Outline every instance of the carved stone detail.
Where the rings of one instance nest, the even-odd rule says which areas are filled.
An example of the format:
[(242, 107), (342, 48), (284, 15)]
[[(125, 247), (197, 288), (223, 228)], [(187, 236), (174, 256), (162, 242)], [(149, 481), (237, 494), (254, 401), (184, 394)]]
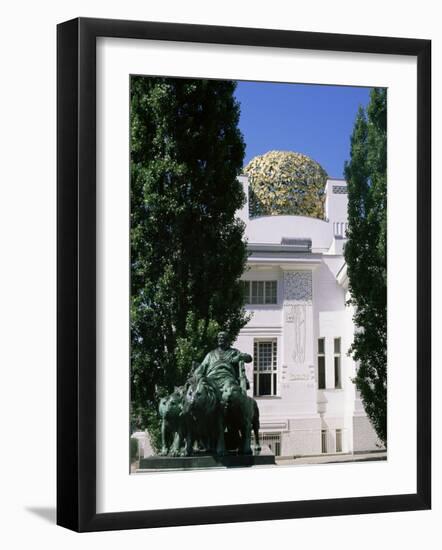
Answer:
[(347, 194), (347, 188), (346, 186), (338, 185), (334, 185), (332, 188), (333, 193), (336, 194)]
[(312, 302), (312, 271), (286, 271), (284, 274), (284, 299), (289, 301)]
[(289, 306), (285, 306), (285, 319), (287, 323), (294, 323), (295, 317), (294, 306), (292, 305), (287, 305)]
[(295, 363), (304, 363), (305, 359), (306, 328), (306, 305), (293, 305), (294, 315), (294, 330), (293, 334), (294, 340), (294, 349), (293, 356)]

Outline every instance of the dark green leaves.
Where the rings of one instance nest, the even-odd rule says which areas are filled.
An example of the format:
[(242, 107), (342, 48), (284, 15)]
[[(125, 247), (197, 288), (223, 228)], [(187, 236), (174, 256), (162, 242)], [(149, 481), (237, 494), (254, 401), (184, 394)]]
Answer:
[(351, 301), (355, 308), (354, 321), (358, 328), (350, 352), (359, 365), (355, 381), (362, 398), (365, 409), (381, 441), (386, 445), (387, 439), (387, 254), (387, 181), (386, 177), (387, 161), (387, 90), (374, 88), (366, 114), (360, 107), (351, 138), (351, 161), (344, 166), (348, 187), (348, 217), (349, 227), (345, 253), (352, 297)]
[(246, 199), (237, 178), (243, 165), (244, 143), (238, 127), (239, 107), (234, 98), (235, 83), (230, 81), (197, 80), (139, 77), (131, 78), (131, 393), (133, 414), (140, 426), (154, 428), (158, 396), (184, 381), (193, 360), (201, 360), (204, 353), (214, 345), (216, 330), (223, 326), (234, 338), (246, 321), (243, 305), (242, 289), (239, 279), (245, 267), (246, 249), (243, 240), (244, 225), (234, 215)]

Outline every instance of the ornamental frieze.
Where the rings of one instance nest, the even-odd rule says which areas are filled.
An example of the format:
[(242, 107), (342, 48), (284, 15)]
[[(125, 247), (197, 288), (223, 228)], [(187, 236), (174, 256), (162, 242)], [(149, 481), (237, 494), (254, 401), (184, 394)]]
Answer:
[(284, 274), (284, 299), (289, 301), (312, 302), (312, 271), (286, 271)]

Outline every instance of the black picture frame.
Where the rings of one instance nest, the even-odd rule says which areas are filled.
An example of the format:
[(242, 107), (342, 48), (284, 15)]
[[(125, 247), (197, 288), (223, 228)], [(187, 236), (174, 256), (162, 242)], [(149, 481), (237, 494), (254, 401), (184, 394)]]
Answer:
[[(429, 509), (431, 505), (431, 335), (431, 232), (431, 40), (347, 35), (168, 23), (79, 18), (57, 25), (58, 58), (57, 63), (57, 153), (58, 207), (57, 320), (58, 327), (57, 346), (57, 524), (78, 532), (293, 518), (419, 510)], [(96, 260), (96, 37), (108, 37), (270, 47), (415, 56), (417, 62), (417, 360), (417, 493), (367, 497), (217, 506), (110, 513), (96, 513)]]

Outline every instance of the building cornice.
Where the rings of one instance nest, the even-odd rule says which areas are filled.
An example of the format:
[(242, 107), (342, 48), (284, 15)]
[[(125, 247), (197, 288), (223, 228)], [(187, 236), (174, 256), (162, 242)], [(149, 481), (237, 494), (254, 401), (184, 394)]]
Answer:
[(311, 242), (308, 238), (295, 244), (261, 243), (248, 243), (247, 248), (249, 253), (248, 264), (256, 266), (277, 266), (283, 269), (292, 270), (297, 268), (304, 269), (313, 269), (322, 263), (322, 253), (311, 253)]
[(310, 239), (298, 239), (295, 244), (264, 243), (248, 243), (247, 246), (248, 251), (253, 252), (262, 252), (274, 254), (282, 253), (287, 254), (306, 253), (310, 253), (311, 251), (312, 244)]
[(308, 257), (310, 258), (277, 257), (273, 255), (268, 257), (258, 256), (249, 257), (248, 261), (248, 265), (252, 267), (256, 267), (273, 266), (278, 267), (283, 270), (313, 270), (322, 264), (322, 255), (316, 258)]

